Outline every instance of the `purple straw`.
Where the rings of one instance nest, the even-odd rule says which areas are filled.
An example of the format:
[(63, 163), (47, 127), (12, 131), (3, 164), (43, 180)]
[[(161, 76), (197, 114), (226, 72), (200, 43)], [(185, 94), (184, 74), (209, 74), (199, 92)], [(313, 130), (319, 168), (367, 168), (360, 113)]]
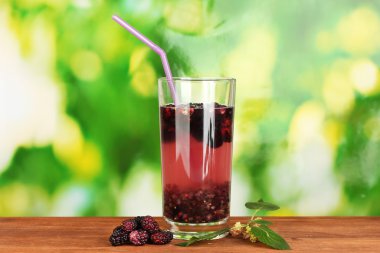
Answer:
[(116, 15), (113, 15), (112, 19), (122, 26), (123, 27), (133, 35), (148, 46), (155, 52), (160, 56), (164, 70), (169, 86), (171, 94), (173, 100), (175, 105), (179, 104), (178, 103), (177, 97), (175, 91), (172, 75), (170, 68), (170, 66), (167, 59), (166, 53), (158, 46), (138, 31), (126, 22)]

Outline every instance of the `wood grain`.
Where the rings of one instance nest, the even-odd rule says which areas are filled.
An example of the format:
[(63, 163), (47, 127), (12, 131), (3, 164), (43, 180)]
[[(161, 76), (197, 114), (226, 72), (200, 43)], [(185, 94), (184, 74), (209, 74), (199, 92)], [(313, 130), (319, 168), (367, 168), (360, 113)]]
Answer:
[[(111, 247), (108, 241), (108, 237), (113, 228), (125, 218), (119, 217), (111, 217), (61, 218), (49, 217), (47, 218), (0, 218), (0, 252), (158, 252), (205, 252), (209, 253), (216, 252), (269, 252), (274, 251), (259, 243), (253, 244), (248, 241), (229, 237), (223, 239), (204, 242), (185, 248), (175, 246), (172, 244), (160, 246), (153, 245), (139, 246), (127, 246)], [(380, 252), (380, 217), (268, 217), (267, 219), (274, 222), (273, 229), (283, 235), (292, 247), (292, 252)], [(231, 224), (237, 221), (242, 221), (248, 219), (243, 217), (234, 217), (229, 220)], [(162, 218), (157, 218), (161, 226), (166, 226)]]

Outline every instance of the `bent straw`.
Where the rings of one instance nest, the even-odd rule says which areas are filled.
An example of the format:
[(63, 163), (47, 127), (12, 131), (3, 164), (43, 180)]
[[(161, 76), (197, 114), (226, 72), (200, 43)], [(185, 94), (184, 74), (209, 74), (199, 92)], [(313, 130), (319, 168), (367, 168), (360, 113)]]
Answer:
[(177, 97), (175, 91), (172, 75), (166, 54), (162, 49), (146, 37), (130, 25), (123, 20), (118, 16), (113, 14), (112, 19), (115, 21), (136, 37), (141, 41), (148, 46), (155, 52), (160, 56), (164, 70), (169, 86), (172, 98), (176, 106), (178, 103)]

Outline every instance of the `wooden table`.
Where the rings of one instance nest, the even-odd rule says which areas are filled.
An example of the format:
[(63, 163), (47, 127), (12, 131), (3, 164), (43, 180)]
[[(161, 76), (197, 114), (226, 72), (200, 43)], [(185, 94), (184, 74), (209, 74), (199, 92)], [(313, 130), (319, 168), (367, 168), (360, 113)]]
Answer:
[[(111, 247), (108, 241), (108, 237), (114, 227), (124, 219), (120, 217), (105, 218), (101, 217), (85, 218), (0, 218), (0, 252), (120, 252), (204, 252), (208, 253), (217, 252), (275, 252), (259, 243), (252, 244), (248, 241), (229, 237), (223, 239), (203, 242), (186, 248), (179, 247), (172, 244), (160, 246), (156, 245)], [(272, 228), (286, 238), (293, 250), (289, 252), (380, 252), (380, 217), (271, 217), (266, 218), (274, 223)], [(247, 219), (243, 217), (234, 217), (229, 220), (231, 224), (237, 221), (243, 221)], [(164, 222), (161, 218), (157, 218), (160, 224), (164, 226)]]

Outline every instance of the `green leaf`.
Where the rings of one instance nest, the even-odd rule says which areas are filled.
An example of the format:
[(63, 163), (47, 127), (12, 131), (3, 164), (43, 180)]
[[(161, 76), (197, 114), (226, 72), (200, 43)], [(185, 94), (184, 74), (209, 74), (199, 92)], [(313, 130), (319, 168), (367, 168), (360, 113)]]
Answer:
[(264, 202), (261, 198), (258, 202), (248, 202), (245, 204), (246, 208), (251, 209), (258, 209), (271, 211), (280, 209), (280, 207), (274, 204), (268, 202)]
[(194, 236), (192, 237), (187, 241), (175, 244), (177, 246), (186, 247), (192, 245), (192, 244), (200, 241), (209, 240), (216, 238), (216, 237), (221, 235), (229, 231), (229, 228), (225, 228), (205, 235), (199, 236)]
[(196, 237), (192, 237), (191, 239), (190, 237), (190, 240), (183, 242), (175, 244), (175, 245), (183, 247), (186, 247), (200, 240)]
[(291, 249), (287, 242), (278, 234), (265, 225), (262, 225), (258, 227), (254, 226), (251, 227), (251, 232), (256, 236), (259, 241), (275, 249), (284, 250)]
[(262, 225), (271, 225), (272, 223), (272, 222), (265, 220), (259, 219), (255, 219), (257, 220), (253, 220), (254, 223)]

